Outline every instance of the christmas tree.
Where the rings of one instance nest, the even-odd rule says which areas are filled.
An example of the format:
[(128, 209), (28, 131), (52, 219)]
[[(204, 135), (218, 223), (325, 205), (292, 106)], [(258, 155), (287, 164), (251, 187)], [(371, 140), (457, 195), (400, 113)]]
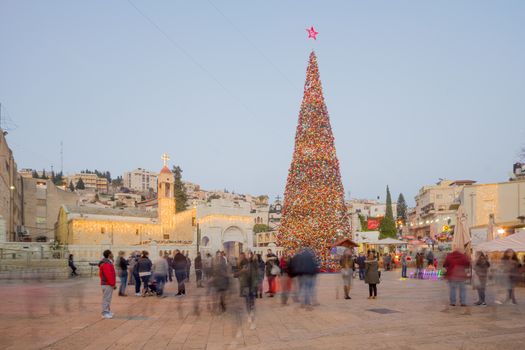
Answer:
[(337, 236), (350, 236), (350, 225), (344, 198), (344, 191), (341, 180), (339, 167), (328, 113), (324, 100), (319, 74), (316, 55), (313, 51), (310, 56), (303, 96), (296, 133), (294, 151), (285, 191), (281, 222), (277, 243), (288, 251), (295, 251), (303, 247), (308, 247), (314, 250), (322, 262), (326, 262), (326, 258), (329, 253), (331, 244)]

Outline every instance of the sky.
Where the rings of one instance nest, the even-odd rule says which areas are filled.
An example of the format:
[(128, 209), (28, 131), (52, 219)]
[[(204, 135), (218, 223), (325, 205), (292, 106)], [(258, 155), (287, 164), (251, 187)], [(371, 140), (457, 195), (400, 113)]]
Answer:
[[(385, 187), (389, 184), (394, 200), (401, 191), (411, 204), (420, 187), (437, 182), (439, 178), (472, 179), (482, 183), (507, 180), (525, 140), (525, 1), (271, 1), (221, 1), (217, 0), (171, 1), (120, 0), (110, 1), (30, 1), (0, 0), (0, 102), (2, 106), (2, 125), (9, 133), (7, 138), (19, 168), (61, 169), (60, 146), (63, 142), (63, 169), (66, 174), (84, 169), (109, 170), (114, 177), (137, 167), (158, 171), (162, 166), (161, 156), (165, 151), (183, 170), (183, 179), (200, 184), (204, 189), (226, 189), (240, 193), (283, 195), (292, 155), (294, 139), (309, 53), (315, 50), (341, 168), (341, 175), (347, 198), (385, 198)], [(313, 25), (319, 33), (316, 41), (307, 38), (306, 28)]]

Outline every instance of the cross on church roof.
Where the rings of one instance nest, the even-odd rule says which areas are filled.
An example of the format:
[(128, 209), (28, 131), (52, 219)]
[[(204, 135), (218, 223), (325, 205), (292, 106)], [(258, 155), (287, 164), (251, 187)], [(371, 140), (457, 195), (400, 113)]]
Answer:
[(170, 159), (167, 153), (164, 153), (161, 158), (163, 161), (163, 165), (166, 166), (167, 166), (167, 163)]

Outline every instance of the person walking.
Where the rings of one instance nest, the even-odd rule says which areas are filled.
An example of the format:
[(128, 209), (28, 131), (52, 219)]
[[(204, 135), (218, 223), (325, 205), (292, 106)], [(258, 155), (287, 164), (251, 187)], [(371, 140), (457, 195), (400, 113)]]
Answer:
[(154, 262), (152, 270), (152, 275), (156, 282), (157, 296), (162, 297), (164, 296), (164, 287), (168, 277), (169, 273), (168, 254), (164, 254), (164, 256), (159, 258)]
[(78, 276), (78, 274), (76, 272), (77, 268), (74, 263), (73, 256), (73, 254), (69, 254), (68, 261), (68, 265), (71, 269), (72, 270), (71, 273), (72, 276)]
[(190, 257), (189, 259), (189, 251), (187, 251), (185, 252), (186, 264), (186, 281), (189, 282), (190, 280), (191, 263), (192, 264)]
[(228, 263), (224, 256), (218, 250), (214, 259), (212, 263), (212, 281), (214, 289), (216, 293), (217, 303), (214, 302), (214, 308), (216, 311), (219, 306), (221, 312), (226, 312), (226, 294), (229, 288), (230, 284), (230, 277), (228, 269)]
[(344, 291), (345, 299), (351, 299), (349, 293), (351, 288), (354, 270), (354, 260), (350, 249), (346, 249), (340, 260), (341, 269), (341, 273), (343, 281), (343, 287)]
[(127, 294), (125, 293), (127, 285), (128, 275), (128, 261), (124, 258), (125, 252), (120, 250), (118, 254), (117, 265), (118, 276), (120, 280), (119, 295), (120, 296), (127, 296)]
[(479, 299), (474, 305), (482, 306), (486, 306), (485, 295), (486, 285), (487, 281), (488, 271), (490, 267), (490, 264), (486, 255), (482, 252), (478, 252), (476, 261), (474, 266), (474, 270), (476, 274), (478, 279), (478, 283), (476, 287), (478, 294)]
[(416, 258), (416, 278), (422, 279), (423, 277), (424, 261), (424, 257), (423, 253), (419, 252), (416, 255), (415, 260)]
[(185, 286), (186, 277), (187, 269), (187, 258), (177, 249), (175, 252), (174, 261), (174, 265), (175, 275), (178, 285), (178, 291), (176, 296), (182, 296), (186, 295)]
[(103, 259), (98, 263), (99, 268), (99, 272), (100, 282), (102, 289), (102, 317), (106, 319), (110, 319), (114, 316), (110, 309), (112, 297), (113, 290), (116, 289), (116, 278), (115, 269), (113, 263), (113, 253), (109, 250), (105, 250), (103, 253)]
[(203, 264), (204, 278), (207, 281), (211, 278), (212, 274), (212, 266), (213, 258), (212, 256), (208, 251), (205, 256)]
[(301, 303), (301, 307), (306, 307), (307, 310), (311, 310), (314, 302), (314, 297), (315, 279), (319, 270), (315, 255), (315, 253), (310, 248), (304, 248), (297, 253), (291, 260), (291, 268), (295, 276), (297, 276), (299, 280), (299, 298)]
[(256, 256), (257, 258), (257, 262), (259, 271), (258, 276), (258, 291), (257, 293), (259, 298), (263, 298), (263, 284), (265, 273), (266, 268), (265, 263), (262, 258), (261, 254), (257, 254)]
[(467, 256), (459, 249), (456, 249), (446, 256), (443, 266), (446, 270), (446, 279), (448, 280), (449, 290), (449, 296), (450, 306), (456, 306), (456, 292), (459, 288), (460, 305), (464, 307), (467, 306), (466, 301), (466, 295), (465, 282), (467, 279), (467, 269), (470, 268), (470, 262)]
[(380, 282), (379, 265), (378, 261), (375, 257), (374, 252), (370, 252), (366, 261), (365, 262), (365, 275), (364, 279), (365, 283), (369, 285), (369, 295), (368, 299), (377, 299), (377, 286)]
[(515, 286), (519, 280), (519, 271), (521, 266), (517, 257), (516, 253), (511, 249), (507, 249), (504, 254), (501, 260), (501, 273), (502, 271), (501, 279), (502, 285), (505, 290), (505, 299), (503, 302), (499, 301), (496, 301), (498, 304), (510, 302), (517, 304), (514, 290)]
[(202, 282), (203, 272), (203, 267), (201, 253), (199, 252), (198, 251), (197, 255), (194, 260), (194, 265), (196, 277), (197, 288), (203, 288)]
[(151, 275), (152, 263), (148, 256), (150, 256), (148, 252), (144, 250), (140, 258), (138, 259), (136, 267), (138, 274), (143, 285), (143, 289), (142, 296), (145, 297), (150, 292), (149, 287), (149, 282)]
[(280, 280), (281, 290), (281, 301), (282, 305), (286, 305), (292, 289), (292, 276), (293, 278), (291, 267), (290, 260), (291, 262), (291, 256), (287, 253), (283, 253), (279, 261), (279, 265), (281, 272)]
[(358, 266), (359, 278), (360, 280), (364, 280), (365, 272), (365, 264), (366, 258), (364, 254), (365, 253), (360, 253), (356, 261), (356, 262)]
[(268, 249), (266, 259), (266, 274), (268, 282), (268, 288), (267, 294), (269, 294), (269, 297), (273, 297), (276, 292), (276, 277), (279, 273), (279, 264), (278, 257), (273, 253), (271, 249)]
[(141, 288), (141, 279), (139, 275), (138, 266), (138, 260), (140, 257), (140, 253), (138, 252), (134, 252), (130, 261), (130, 270), (131, 270), (134, 281), (135, 289), (135, 296), (141, 296), (140, 290)]
[(407, 278), (407, 268), (408, 266), (407, 253), (403, 253), (401, 257), (401, 268), (402, 266), (401, 277), (403, 278)]
[(248, 321), (251, 330), (256, 329), (255, 320), (255, 299), (258, 288), (258, 276), (259, 272), (258, 263), (252, 252), (249, 249), (239, 264), (239, 278), (241, 293), (246, 302), (246, 310), (248, 314)]

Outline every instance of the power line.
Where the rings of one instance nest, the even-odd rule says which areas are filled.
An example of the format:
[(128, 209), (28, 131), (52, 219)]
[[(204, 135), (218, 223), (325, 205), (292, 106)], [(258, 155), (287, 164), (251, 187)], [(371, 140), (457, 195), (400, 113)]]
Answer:
[(250, 38), (241, 31), (239, 27), (238, 27), (210, 0), (208, 0), (208, 3), (228, 22), (243, 38), (247, 42), (275, 69), (282, 77), (282, 78), (289, 83), (292, 88), (296, 89), (298, 88), (276, 64), (256, 45), (253, 42)]
[(234, 100), (237, 102), (253, 116), (255, 117), (255, 115), (246, 104), (245, 104), (223, 84), (220, 81), (211, 71), (206, 68), (201, 64), (181, 45), (177, 42), (169, 35), (154, 21), (135, 5), (131, 0), (127, 0), (128, 3), (148, 22), (160, 33), (177, 49), (181, 52), (194, 64), (206, 74), (220, 87)]

